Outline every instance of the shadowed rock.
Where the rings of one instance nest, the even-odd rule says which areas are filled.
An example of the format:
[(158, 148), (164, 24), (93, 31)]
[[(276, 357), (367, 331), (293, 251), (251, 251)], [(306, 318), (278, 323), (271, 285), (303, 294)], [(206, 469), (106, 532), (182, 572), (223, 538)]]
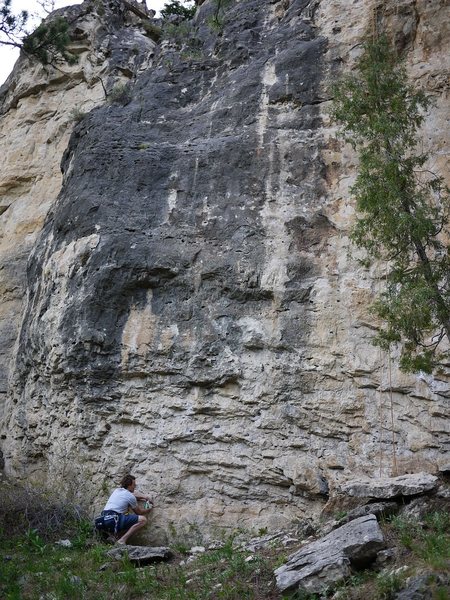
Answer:
[(125, 545), (117, 545), (106, 553), (111, 558), (119, 560), (128, 554), (129, 561), (139, 566), (143, 566), (151, 563), (171, 559), (172, 553), (170, 549), (166, 547), (129, 546)]

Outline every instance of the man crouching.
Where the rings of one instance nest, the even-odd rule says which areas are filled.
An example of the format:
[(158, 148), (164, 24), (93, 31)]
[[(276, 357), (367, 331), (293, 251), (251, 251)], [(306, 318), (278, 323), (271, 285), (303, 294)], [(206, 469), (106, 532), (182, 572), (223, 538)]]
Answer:
[[(114, 490), (107, 502), (102, 512), (102, 516), (114, 516), (116, 523), (115, 532), (120, 536), (116, 544), (126, 544), (129, 538), (140, 529), (146, 525), (147, 521), (146, 515), (150, 513), (153, 507), (145, 508), (140, 508), (137, 501), (151, 501), (150, 497), (135, 492), (136, 484), (136, 478), (131, 475), (125, 475), (120, 483), (120, 487)], [(131, 514), (131, 510), (135, 514)]]

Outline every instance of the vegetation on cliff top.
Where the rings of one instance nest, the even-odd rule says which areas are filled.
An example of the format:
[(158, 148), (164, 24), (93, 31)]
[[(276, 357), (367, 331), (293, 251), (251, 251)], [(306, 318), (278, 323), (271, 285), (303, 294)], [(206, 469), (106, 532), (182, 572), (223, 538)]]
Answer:
[(183, 19), (190, 19), (194, 17), (196, 9), (195, 3), (191, 0), (171, 0), (165, 4), (163, 9), (161, 11), (161, 15), (163, 18), (167, 18), (172, 15), (176, 15), (181, 17)]
[(374, 342), (386, 350), (394, 343), (401, 347), (400, 368), (407, 372), (422, 370), (428, 372), (449, 357), (450, 321), (449, 192), (442, 179), (426, 168), (430, 156), (419, 149), (419, 129), (431, 100), (423, 92), (417, 91), (408, 83), (407, 74), (384, 36), (364, 43), (364, 49), (353, 74), (342, 79), (334, 88), (334, 116), (343, 126), (345, 137), (359, 153), (359, 168), (356, 181), (351, 190), (355, 198), (358, 217), (351, 236), (356, 246), (364, 250), (369, 261), (378, 260), (385, 272), (385, 288), (373, 306), (373, 312), (385, 322)]
[[(78, 59), (68, 51), (68, 45), (70, 41), (68, 20), (60, 16), (51, 17), (44, 21), (31, 33), (26, 30), (29, 19), (28, 11), (22, 11), (18, 14), (12, 13), (11, 0), (0, 0), (0, 44), (19, 48), (28, 55), (36, 57), (43, 64), (53, 64), (63, 61), (73, 64)], [(53, 7), (44, 2), (40, 4), (47, 15)]]

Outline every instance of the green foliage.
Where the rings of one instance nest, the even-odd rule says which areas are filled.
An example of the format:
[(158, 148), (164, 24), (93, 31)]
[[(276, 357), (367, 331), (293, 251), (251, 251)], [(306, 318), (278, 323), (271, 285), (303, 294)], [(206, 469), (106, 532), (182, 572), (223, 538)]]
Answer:
[(67, 50), (67, 46), (70, 42), (69, 29), (69, 25), (66, 19), (62, 17), (57, 17), (49, 21), (41, 23), (32, 33), (23, 39), (22, 48), (26, 53), (34, 56), (43, 64), (52, 64), (56, 62), (65, 61), (73, 65), (78, 58)]
[(428, 565), (436, 569), (443, 569), (448, 568), (450, 560), (450, 513), (437, 511), (429, 514), (425, 517), (423, 524), (412, 518), (406, 518), (401, 516), (393, 517), (391, 521), (393, 529), (395, 530), (401, 543), (414, 554)]
[(195, 37), (195, 31), (191, 23), (183, 21), (177, 24), (171, 23), (167, 23), (164, 25), (162, 34), (164, 39), (169, 40), (178, 51), (181, 58), (188, 59), (195, 59), (201, 57), (201, 43), (199, 39)]
[(195, 3), (192, 2), (192, 0), (171, 0), (170, 2), (166, 3), (161, 11), (161, 16), (165, 19), (172, 15), (176, 15), (182, 17), (183, 20), (188, 20), (192, 19), (195, 15), (196, 9)]
[(226, 9), (232, 4), (233, 0), (214, 0), (214, 12), (212, 16), (208, 20), (208, 25), (214, 30), (219, 33), (223, 32), (224, 25), (224, 21)]
[(41, 554), (45, 552), (47, 546), (44, 541), (41, 537), (36, 529), (30, 529), (26, 532), (25, 539), (25, 544), (33, 551), (41, 553)]
[(394, 600), (398, 591), (403, 587), (405, 577), (404, 573), (398, 573), (392, 572), (390, 573), (380, 573), (376, 579), (376, 598), (379, 600)]
[(335, 512), (334, 518), (336, 521), (340, 521), (342, 519), (347, 516), (347, 511), (343, 510), (342, 510)]
[(80, 122), (85, 117), (87, 113), (77, 107), (74, 107), (70, 112), (70, 118), (76, 123)]
[(373, 306), (374, 313), (386, 323), (373, 342), (387, 350), (393, 343), (401, 346), (400, 368), (405, 371), (430, 370), (449, 353), (441, 351), (443, 338), (450, 340), (450, 270), (448, 241), (449, 193), (441, 178), (426, 170), (424, 166), (429, 156), (417, 151), (418, 129), (424, 121), (424, 111), (429, 107), (429, 99), (420, 91), (414, 90), (408, 83), (406, 73), (385, 38), (366, 42), (354, 74), (341, 80), (334, 88), (334, 116), (343, 126), (345, 137), (359, 153), (359, 169), (356, 181), (351, 191), (355, 198), (358, 218), (351, 237), (356, 246), (365, 250), (369, 261), (378, 260), (385, 264), (387, 272), (385, 289)]
[(11, 0), (1, 0), (0, 11), (0, 45), (7, 45), (20, 48), (26, 53), (35, 57), (43, 64), (53, 64), (57, 62), (65, 61), (72, 65), (78, 59), (66, 49), (70, 41), (69, 30), (69, 24), (65, 18), (57, 17), (41, 23), (32, 33), (28, 34), (26, 30), (26, 25), (28, 21), (28, 14), (25, 10), (18, 14), (11, 13)]
[(45, 543), (68, 536), (77, 537), (87, 528), (87, 521), (91, 529), (90, 521), (87, 516), (87, 511), (75, 504), (57, 497), (44, 489), (39, 489), (29, 486), (24, 486), (1, 483), (0, 488), (0, 522), (5, 530), (12, 536), (25, 537), (32, 546), (39, 546), (41, 540)]
[(113, 87), (108, 94), (107, 98), (108, 102), (113, 103), (120, 104), (124, 106), (130, 102), (132, 98), (131, 92), (130, 85), (126, 83), (117, 83)]
[(150, 21), (144, 20), (143, 20), (141, 24), (146, 33), (147, 36), (154, 41), (158, 43), (161, 38), (162, 34), (162, 29)]
[[(9, 559), (0, 561), (0, 597), (7, 599), (33, 600), (37, 598), (53, 598), (59, 600), (70, 598), (82, 598), (86, 600), (122, 600), (126, 598), (151, 598), (155, 600), (195, 600), (211, 598), (226, 600), (264, 600), (281, 597), (276, 591), (273, 579), (273, 556), (255, 555), (251, 561), (246, 560), (248, 554), (233, 549), (232, 540), (227, 540), (223, 548), (207, 552), (188, 564), (162, 564), (136, 569), (126, 557), (114, 564), (106, 555), (109, 547), (95, 542), (82, 548), (62, 548), (53, 544), (46, 544), (45, 553), (30, 546), (28, 536), (19, 539), (0, 535), (0, 553)], [(99, 570), (105, 563), (111, 566)]]

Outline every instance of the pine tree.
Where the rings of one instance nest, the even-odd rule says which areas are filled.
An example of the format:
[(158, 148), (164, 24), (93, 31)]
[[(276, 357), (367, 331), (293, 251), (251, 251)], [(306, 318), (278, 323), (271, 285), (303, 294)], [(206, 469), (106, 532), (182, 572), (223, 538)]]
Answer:
[(343, 78), (334, 88), (334, 116), (342, 124), (346, 139), (358, 151), (359, 159), (358, 175), (351, 191), (356, 200), (357, 220), (351, 235), (356, 246), (366, 251), (367, 262), (378, 260), (386, 265), (386, 287), (373, 305), (373, 312), (386, 323), (373, 341), (387, 350), (394, 343), (401, 347), (400, 368), (407, 372), (421, 371), (429, 372), (449, 356), (448, 347), (450, 336), (449, 191), (442, 179), (426, 169), (428, 154), (418, 151), (419, 130), (430, 102), (428, 96), (409, 85), (405, 70), (384, 36), (366, 43), (353, 75)]
[(16, 14), (12, 13), (11, 0), (1, 0), (0, 7), (0, 45), (6, 45), (19, 48), (27, 54), (35, 57), (44, 64), (52, 64), (63, 61), (75, 63), (77, 58), (66, 49), (70, 41), (69, 32), (69, 24), (65, 18), (61, 17), (50, 18), (43, 22), (31, 33), (27, 32), (26, 27), (29, 16), (26, 10)]

